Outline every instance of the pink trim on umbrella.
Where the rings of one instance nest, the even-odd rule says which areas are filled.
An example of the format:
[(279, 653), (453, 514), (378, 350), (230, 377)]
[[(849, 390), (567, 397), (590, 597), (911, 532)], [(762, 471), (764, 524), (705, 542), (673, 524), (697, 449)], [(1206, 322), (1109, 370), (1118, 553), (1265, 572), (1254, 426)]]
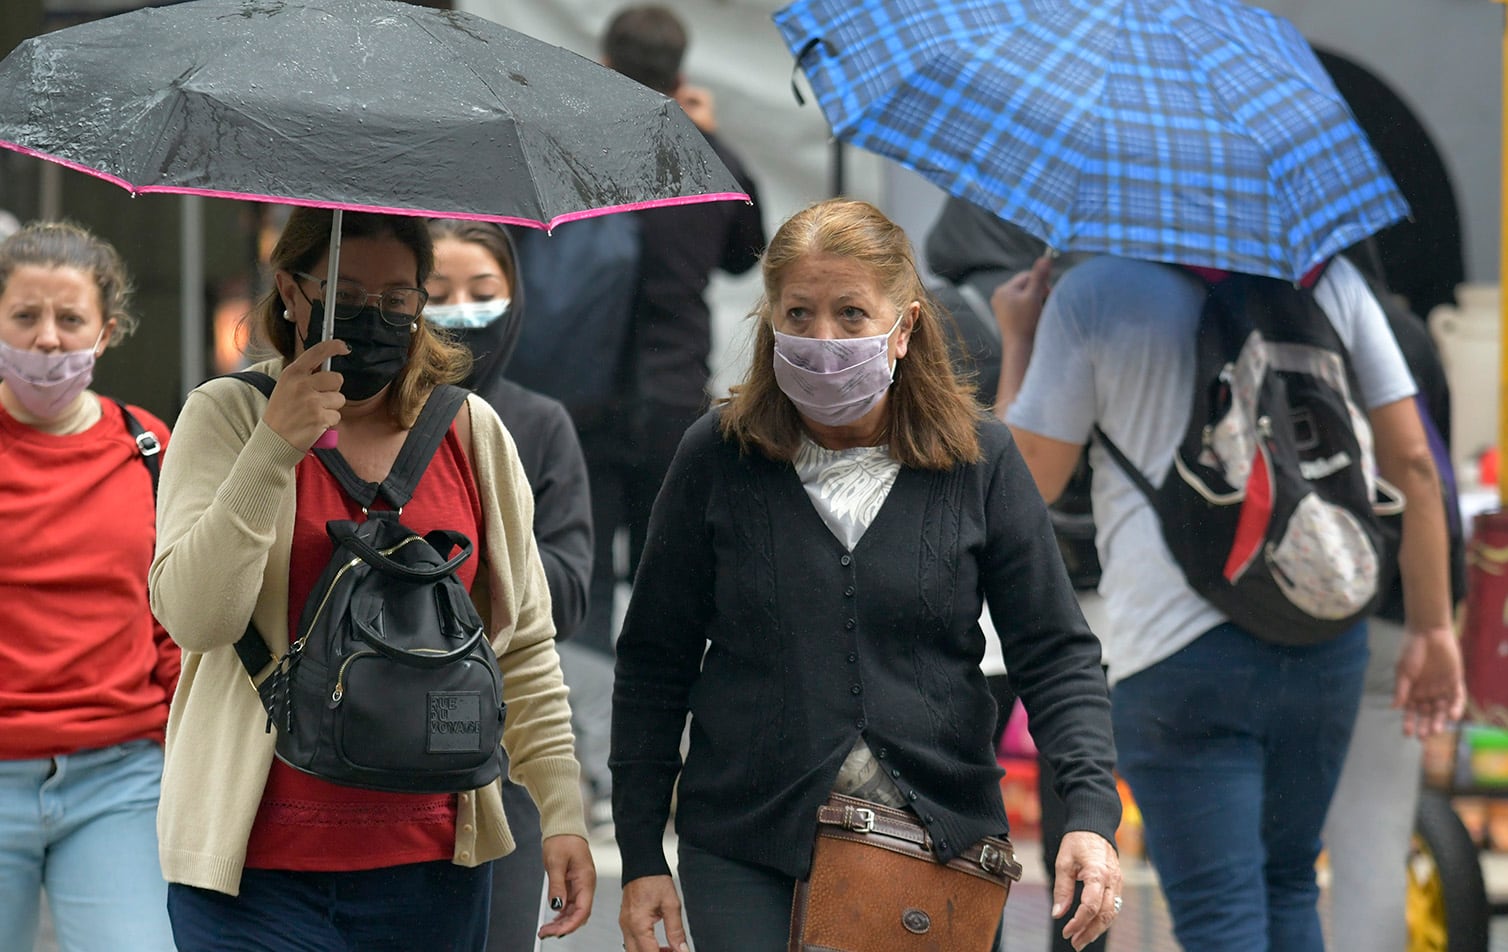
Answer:
[(138, 186), (122, 178), (71, 160), (61, 158), (12, 142), (0, 140), (1, 147), (60, 165), (114, 184), (133, 194), (177, 194), (344, 210), (418, 217), (462, 219), (505, 223), (551, 231), (562, 223), (615, 213), (717, 201), (752, 201), (746, 193), (726, 192), (665, 198), (583, 210), (557, 216), (548, 222), (514, 216), (417, 209), (306, 199), (185, 186)]

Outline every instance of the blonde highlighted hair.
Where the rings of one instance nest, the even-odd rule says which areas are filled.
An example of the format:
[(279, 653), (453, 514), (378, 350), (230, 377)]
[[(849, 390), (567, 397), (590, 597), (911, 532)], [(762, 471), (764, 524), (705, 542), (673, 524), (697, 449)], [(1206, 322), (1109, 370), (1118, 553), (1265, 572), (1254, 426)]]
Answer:
[(895, 380), (889, 391), (884, 439), (892, 457), (905, 466), (940, 471), (981, 460), (977, 428), (982, 412), (970, 387), (953, 370), (944, 324), (945, 314), (928, 293), (915, 266), (911, 245), (903, 230), (870, 203), (845, 199), (832, 199), (810, 205), (784, 222), (769, 243), (762, 262), (763, 294), (751, 316), (756, 322), (752, 359), (747, 375), (722, 402), (721, 427), (724, 436), (776, 460), (790, 461), (799, 449), (804, 429), (796, 408), (780, 389), (774, 375), (774, 311), (791, 267), (805, 255), (822, 254), (852, 259), (870, 271), (898, 312), (912, 301), (920, 301), (920, 310), (910, 332), (906, 356), (897, 362)]

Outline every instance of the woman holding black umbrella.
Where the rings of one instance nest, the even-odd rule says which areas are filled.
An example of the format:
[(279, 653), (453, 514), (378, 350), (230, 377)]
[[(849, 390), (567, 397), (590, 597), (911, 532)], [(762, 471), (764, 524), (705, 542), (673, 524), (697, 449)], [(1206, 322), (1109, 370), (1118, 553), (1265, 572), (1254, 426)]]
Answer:
[[(358, 306), (336, 323), (336, 340), (319, 340), (327, 290), (323, 275), (333, 213), (301, 207), (293, 212), (271, 257), (277, 285), (254, 314), (279, 356), (256, 367), (277, 379), (269, 400), (241, 381), (216, 379), (191, 394), (179, 419), (183, 463), (163, 473), (160, 541), (152, 572), (153, 605), (188, 657), (172, 713), (159, 828), (176, 942), (181, 952), (234, 948), (483, 948), (490, 881), (488, 862), (513, 847), (497, 784), (456, 794), (393, 794), (332, 784), (275, 761), (267, 717), (233, 647), (250, 615), (273, 653), (283, 654), (314, 577), (331, 555), (325, 520), (351, 517), (352, 504), (308, 451), (328, 428), (339, 433), (339, 452), (361, 480), (384, 478), (422, 407), (437, 385), (463, 379), (470, 361), (465, 351), (431, 333), (422, 313), (434, 249), (420, 218), (346, 213), (336, 296)], [(511, 440), (486, 402), (471, 396), (455, 420), (401, 517), (415, 532), (453, 528), (478, 541), (479, 559), (468, 562), (503, 676), (512, 774), (528, 788), (542, 814), (543, 849), (556, 916), (540, 933), (563, 936), (586, 921), (595, 885), (544, 576), (530, 532), (532, 502)]]

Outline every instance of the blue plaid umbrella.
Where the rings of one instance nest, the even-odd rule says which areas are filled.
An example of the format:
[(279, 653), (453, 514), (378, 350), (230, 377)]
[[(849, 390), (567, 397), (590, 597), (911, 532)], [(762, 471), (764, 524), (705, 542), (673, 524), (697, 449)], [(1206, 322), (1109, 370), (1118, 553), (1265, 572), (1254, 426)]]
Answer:
[(1028, 229), (1057, 249), (1094, 251), (1296, 279), (1325, 258), (1407, 215), (1407, 205), (1307, 43), (1289, 21), (1230, 0), (797, 0), (774, 16), (838, 138), (900, 162), (946, 189)]

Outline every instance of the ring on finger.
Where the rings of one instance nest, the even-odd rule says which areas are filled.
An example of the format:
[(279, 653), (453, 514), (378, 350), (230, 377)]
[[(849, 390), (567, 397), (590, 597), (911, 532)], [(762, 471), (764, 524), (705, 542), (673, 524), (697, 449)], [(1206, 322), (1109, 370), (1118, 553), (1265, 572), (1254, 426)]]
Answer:
[(1123, 898), (1117, 895), (1114, 899), (1112, 904), (1114, 912), (1118, 914), (1121, 910), (1123, 903)]

